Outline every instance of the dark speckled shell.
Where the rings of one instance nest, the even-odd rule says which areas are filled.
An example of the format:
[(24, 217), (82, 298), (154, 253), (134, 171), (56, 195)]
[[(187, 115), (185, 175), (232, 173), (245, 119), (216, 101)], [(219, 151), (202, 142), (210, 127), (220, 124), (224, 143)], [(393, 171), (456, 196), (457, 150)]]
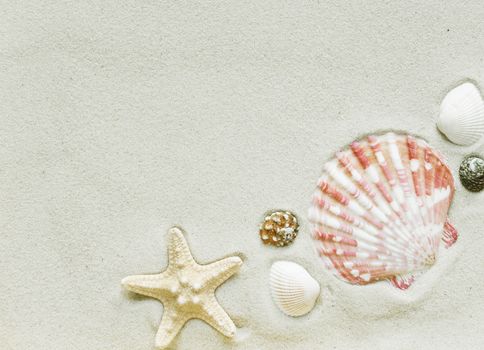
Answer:
[(478, 156), (474, 155), (470, 155), (465, 158), (462, 162), (459, 170), (459, 174), (461, 182), (466, 189), (472, 192), (481, 192), (484, 188), (484, 159)]

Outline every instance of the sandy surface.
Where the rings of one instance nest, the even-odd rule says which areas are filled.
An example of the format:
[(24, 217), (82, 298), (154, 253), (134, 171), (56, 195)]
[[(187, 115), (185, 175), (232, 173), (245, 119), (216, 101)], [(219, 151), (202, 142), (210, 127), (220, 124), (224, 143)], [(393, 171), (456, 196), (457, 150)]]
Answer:
[[(349, 286), (323, 271), (313, 251), (305, 218), (312, 190), (324, 160), (355, 137), (376, 130), (399, 129), (420, 135), (445, 154), (454, 171), (468, 150), (451, 144), (434, 128), (440, 101), (450, 87), (469, 77), (484, 85), (484, 7), (481, 1), (380, 2), (300, 1), (235, 1), (231, 3), (160, 1), (2, 1), (0, 8), (0, 284), (0, 348), (20, 350), (134, 350), (151, 349), (163, 307), (156, 301), (131, 295), (121, 290), (120, 279), (131, 274), (158, 272), (166, 266), (166, 232), (174, 223), (184, 228), (196, 259), (202, 264), (236, 252), (246, 259), (240, 273), (217, 290), (217, 296), (239, 328), (236, 340), (228, 340), (200, 321), (191, 321), (177, 339), (177, 349), (484, 349), (484, 276), (484, 192), (470, 195), (459, 184), (450, 215), (461, 235), (457, 245), (406, 293), (382, 283), (366, 287)], [(322, 285), (322, 297), (311, 314), (297, 319), (286, 317), (272, 303), (267, 284), (270, 264), (279, 258), (300, 262)], [(288, 249), (271, 249), (260, 244), (256, 229), (266, 209), (287, 208), (304, 218), (300, 236)]]

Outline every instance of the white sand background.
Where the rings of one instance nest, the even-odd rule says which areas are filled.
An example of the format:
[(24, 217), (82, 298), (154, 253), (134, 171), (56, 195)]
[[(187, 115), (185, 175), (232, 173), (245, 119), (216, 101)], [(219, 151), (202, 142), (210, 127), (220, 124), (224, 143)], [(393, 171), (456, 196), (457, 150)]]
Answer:
[[(173, 346), (178, 349), (484, 349), (484, 193), (471, 194), (458, 185), (450, 216), (461, 234), (457, 244), (405, 293), (384, 283), (365, 287), (351, 286), (324, 272), (312, 248), (306, 216), (311, 194), (324, 160), (355, 137), (375, 130), (398, 129), (421, 135), (446, 156), (455, 172), (467, 149), (449, 143), (434, 127), (440, 101), (449, 89), (468, 77), (484, 85), (484, 4), (480, 1), (263, 1), (199, 2), (150, 0), (144, 1), (1, 1), (0, 8), (0, 345), (1, 350), (151, 350), (163, 308), (159, 302), (122, 291), (119, 280), (128, 275), (161, 271), (166, 265), (166, 230), (176, 224), (184, 228), (196, 259), (203, 264), (234, 253), (244, 256), (242, 271), (216, 291), (218, 299), (240, 328), (234, 341), (227, 339), (199, 320), (189, 322)], [(271, 262), (285, 258), (302, 264), (322, 285), (322, 296), (312, 313), (296, 319), (283, 315), (272, 302), (267, 284)], [(271, 249), (260, 244), (257, 227), (265, 211), (274, 208), (292, 209), (303, 220), (300, 236), (289, 249)]]

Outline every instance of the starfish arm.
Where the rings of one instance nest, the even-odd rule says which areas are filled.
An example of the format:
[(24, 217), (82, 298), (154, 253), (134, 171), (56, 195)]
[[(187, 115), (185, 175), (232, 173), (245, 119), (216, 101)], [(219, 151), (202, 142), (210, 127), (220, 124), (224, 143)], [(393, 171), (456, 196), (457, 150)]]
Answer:
[(236, 332), (236, 326), (228, 315), (225, 311), (220, 305), (216, 299), (215, 296), (211, 296), (208, 301), (204, 308), (205, 312), (199, 317), (206, 322), (215, 329), (227, 337), (233, 337)]
[(192, 265), (196, 263), (193, 258), (186, 240), (181, 230), (176, 227), (172, 227), (169, 231), (170, 237), (168, 247), (168, 254), (169, 266), (177, 265), (181, 267), (181, 266)]
[(180, 314), (176, 312), (176, 310), (167, 306), (164, 311), (160, 325), (155, 338), (155, 347), (158, 349), (164, 349), (168, 347), (183, 327), (188, 320), (189, 319)]
[(123, 279), (121, 283), (122, 283), (123, 287), (132, 292), (143, 295), (159, 299), (161, 300), (164, 295), (166, 294), (170, 287), (170, 284), (167, 278), (165, 278), (165, 272), (160, 274), (148, 275), (137, 275), (129, 276)]
[(242, 264), (242, 260), (237, 256), (233, 256), (215, 262), (207, 265), (204, 265), (203, 268), (206, 272), (205, 276), (205, 284), (212, 284), (216, 288), (228, 279), (239, 270)]

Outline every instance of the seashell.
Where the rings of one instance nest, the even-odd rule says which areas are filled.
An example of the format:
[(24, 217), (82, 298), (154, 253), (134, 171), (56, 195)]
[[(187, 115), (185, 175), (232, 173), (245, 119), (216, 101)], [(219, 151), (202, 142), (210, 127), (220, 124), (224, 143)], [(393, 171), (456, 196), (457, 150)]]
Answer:
[(461, 182), (466, 189), (472, 192), (481, 192), (484, 188), (484, 159), (474, 155), (470, 155), (465, 158), (460, 165), (459, 174)]
[(296, 215), (288, 211), (277, 210), (267, 214), (260, 226), (259, 231), (260, 237), (264, 244), (267, 244), (279, 247), (285, 246), (293, 242), (298, 233), (299, 226)]
[(406, 289), (411, 285), (416, 275), (431, 267), (437, 258), (441, 239), (448, 248), (457, 240), (457, 232), (447, 219), (447, 214), (455, 189), (453, 176), (441, 156), (424, 141), (408, 135), (389, 133), (379, 136), (371, 136), (352, 143), (349, 148), (341, 151), (324, 165), (324, 172), (319, 181), (309, 213), (313, 236), (320, 255), (328, 268), (338, 277), (350, 283), (363, 285), (381, 280), (390, 280), (397, 288)]
[(439, 130), (446, 135), (449, 140), (456, 144), (468, 146), (478, 141), (484, 134), (484, 103), (477, 87), (471, 83), (467, 82), (450, 91), (445, 97), (441, 103), (440, 114), (437, 123)]
[(272, 264), (270, 272), (270, 285), (272, 297), (274, 301), (281, 311), (290, 316), (296, 317), (304, 315), (311, 311), (320, 293), (320, 287), (317, 281), (300, 265), (289, 261), (278, 261)]

